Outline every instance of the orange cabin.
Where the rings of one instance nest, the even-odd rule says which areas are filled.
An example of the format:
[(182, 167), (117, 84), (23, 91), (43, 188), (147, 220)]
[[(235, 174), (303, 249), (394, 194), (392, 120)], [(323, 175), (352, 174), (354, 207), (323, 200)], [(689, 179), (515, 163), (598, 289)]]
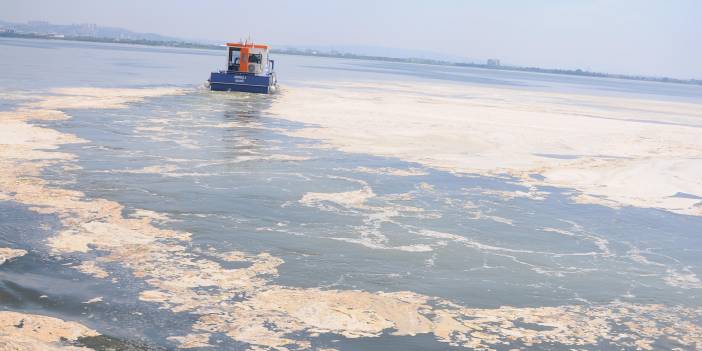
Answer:
[(258, 74), (262, 74), (268, 64), (269, 45), (267, 45), (248, 43), (228, 43), (226, 44), (228, 51), (228, 61), (227, 66), (229, 71)]

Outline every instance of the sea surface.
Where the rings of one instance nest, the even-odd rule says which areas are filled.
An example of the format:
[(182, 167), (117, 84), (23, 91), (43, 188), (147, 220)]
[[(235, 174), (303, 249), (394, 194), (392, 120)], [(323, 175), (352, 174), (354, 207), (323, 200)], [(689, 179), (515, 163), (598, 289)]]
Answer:
[[(399, 160), (320, 147), (319, 141), (287, 136), (286, 131), (306, 127), (266, 112), (279, 96), (214, 93), (203, 87), (210, 71), (223, 67), (224, 54), (216, 51), (41, 40), (0, 39), (0, 111), (8, 111), (40, 95), (52, 94), (52, 89), (70, 87), (136, 88), (175, 87), (185, 89), (185, 94), (155, 97), (117, 109), (87, 109), (65, 110), (71, 119), (41, 122), (44, 126), (85, 139), (87, 143), (62, 145), (59, 150), (77, 155), (74, 168), (45, 168), (41, 176), (53, 186), (81, 191), (89, 198), (107, 199), (123, 205), (125, 214), (144, 209), (169, 217), (157, 227), (192, 233), (189, 247), (196, 251), (267, 253), (284, 261), (269, 283), (289, 287), (386, 292), (408, 291), (449, 300), (469, 308), (530, 307), (608, 304), (619, 301), (636, 304), (660, 304), (700, 309), (702, 300), (698, 277), (702, 276), (702, 218), (652, 209), (576, 204), (568, 198), (572, 189), (527, 188), (513, 179), (446, 172)], [(0, 200), (0, 247), (21, 248), (30, 253), (0, 265), (0, 308), (78, 321), (136, 349), (174, 349), (177, 345), (169, 336), (187, 334), (197, 315), (176, 312), (137, 298), (147, 283), (116, 265), (110, 269), (113, 279), (97, 279), (71, 268), (78, 256), (53, 254), (45, 241), (62, 228), (56, 215), (37, 213), (21, 203)], [(682, 85), (503, 71), (283, 55), (274, 55), (282, 91), (319, 82), (405, 82), (428, 84), (445, 82), (552, 92), (632, 97), (668, 101), (702, 101), (701, 87)], [(325, 333), (307, 336), (316, 346), (348, 350), (442, 350), (458, 348), (436, 340), (431, 334), (350, 338)], [(309, 194), (359, 192), (368, 195), (364, 204), (311, 200)], [(210, 339), (217, 349), (245, 349), (248, 345), (219, 334)], [(548, 344), (534, 346), (543, 349), (571, 349), (567, 346)], [(99, 303), (83, 303), (97, 296), (103, 297)], [(108, 342), (91, 346), (105, 348)]]

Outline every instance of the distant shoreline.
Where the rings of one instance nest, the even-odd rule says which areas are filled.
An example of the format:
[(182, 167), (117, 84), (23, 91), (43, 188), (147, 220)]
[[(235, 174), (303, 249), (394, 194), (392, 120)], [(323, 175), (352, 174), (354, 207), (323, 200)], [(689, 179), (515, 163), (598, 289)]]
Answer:
[[(287, 49), (272, 49), (271, 53), (305, 56), (335, 58), (358, 59), (362, 60), (407, 63), (415, 63), (442, 66), (467, 67), (508, 71), (515, 71), (541, 73), (586, 77), (603, 78), (609, 78), (625, 80), (670, 83), (702, 86), (702, 79), (681, 79), (666, 77), (655, 77), (594, 72), (578, 69), (574, 70), (502, 65), (491, 65), (468, 62), (457, 62), (416, 58), (401, 58), (380, 56), (360, 55), (350, 53), (334, 52), (322, 52), (306, 49), (289, 48)], [(121, 44), (142, 45), (148, 46), (216, 50), (222, 50), (222, 46), (218, 45), (194, 43), (181, 41), (169, 41), (138, 39), (122, 39), (82, 36), (62, 36), (26, 33), (8, 32), (0, 32), (0, 38), (40, 39)]]

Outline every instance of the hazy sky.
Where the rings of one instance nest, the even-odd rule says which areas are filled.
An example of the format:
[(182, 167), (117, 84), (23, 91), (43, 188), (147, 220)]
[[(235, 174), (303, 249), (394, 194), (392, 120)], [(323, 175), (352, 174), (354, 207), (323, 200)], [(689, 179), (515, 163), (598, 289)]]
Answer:
[(683, 78), (702, 78), (702, 0), (486, 0), (482, 1), (436, 0), (362, 0), (346, 1), (308, 0), (288, 1), (266, 0), (258, 1), (210, 0), (193, 1), (177, 0), (128, 0), (112, 1), (88, 0), (0, 0), (0, 20), (12, 21), (44, 20), (56, 23), (93, 23), (186, 38), (237, 40), (250, 34), (255, 40), (280, 45), (354, 45), (420, 49), (479, 59), (495, 57), (506, 63), (546, 67), (581, 68), (598, 71), (671, 76)]

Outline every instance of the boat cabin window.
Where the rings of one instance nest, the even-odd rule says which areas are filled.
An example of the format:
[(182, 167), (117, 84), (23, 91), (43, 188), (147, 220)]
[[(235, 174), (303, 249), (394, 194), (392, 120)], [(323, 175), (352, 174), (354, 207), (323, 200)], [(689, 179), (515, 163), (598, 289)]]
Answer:
[(249, 57), (249, 63), (253, 63), (260, 64), (262, 63), (262, 54), (250, 54)]
[(230, 48), (229, 52), (228, 63), (228, 70), (231, 71), (237, 71), (239, 70), (240, 60), (240, 49), (238, 48)]

